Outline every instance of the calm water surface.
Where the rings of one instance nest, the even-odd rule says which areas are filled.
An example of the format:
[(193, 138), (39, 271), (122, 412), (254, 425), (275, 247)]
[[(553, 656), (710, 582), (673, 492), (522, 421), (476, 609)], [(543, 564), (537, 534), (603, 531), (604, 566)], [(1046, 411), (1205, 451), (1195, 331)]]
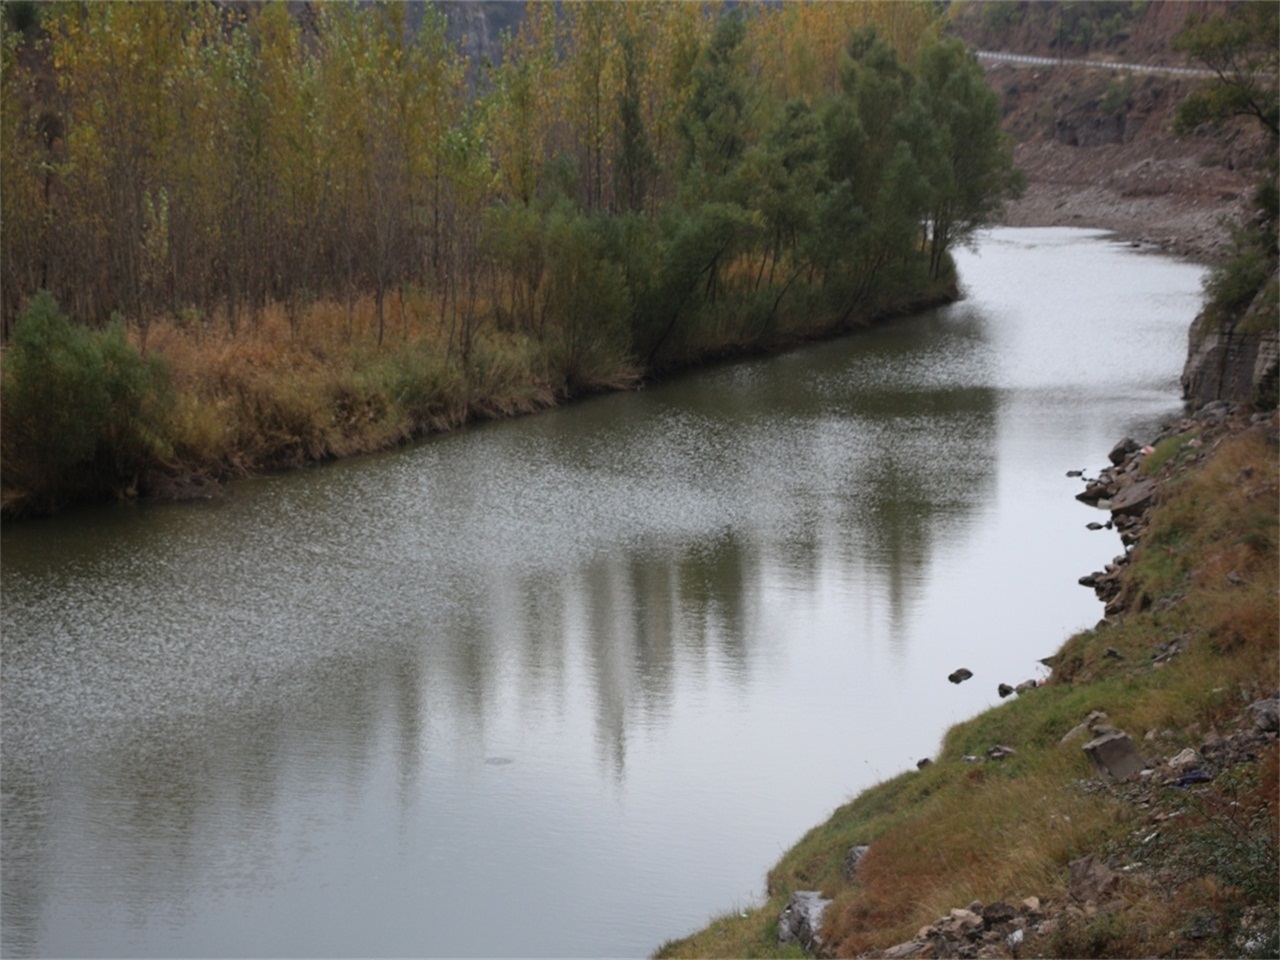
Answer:
[[(1203, 270), (1136, 251), (1081, 230), (996, 230), (958, 258), (969, 298), (955, 306), (771, 360), (739, 364), (528, 419), (485, 426), (384, 456), (239, 485), (220, 503), (104, 509), (2, 530), (3, 780), (0, 943), (6, 956), (637, 956), (761, 895), (765, 871), (802, 833), (855, 793), (933, 753), (946, 727), (997, 702), (996, 685), (1039, 675), (1036, 661), (1102, 613), (1092, 594), (1074, 581), (1120, 551), (1112, 533), (1093, 533), (1066, 470), (1101, 467), (1113, 441), (1178, 414), (1178, 377)], [(957, 688), (945, 676), (962, 665), (976, 676)]]

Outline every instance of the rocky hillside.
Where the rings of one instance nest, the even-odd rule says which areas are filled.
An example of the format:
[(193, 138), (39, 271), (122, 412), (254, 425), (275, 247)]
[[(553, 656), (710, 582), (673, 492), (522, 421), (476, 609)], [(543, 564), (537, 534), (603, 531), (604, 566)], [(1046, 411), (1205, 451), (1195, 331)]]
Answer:
[(1264, 138), (1245, 122), (1181, 137), (1173, 130), (1176, 107), (1202, 79), (1182, 75), (1141, 72), (1112, 64), (1187, 66), (1184, 56), (1175, 51), (1172, 42), (1190, 15), (1221, 13), (1223, 3), (1197, 2), (1063, 4), (1057, 3), (964, 3), (952, 9), (952, 28), (974, 48), (1097, 62), (1097, 66), (988, 63), (987, 80), (1002, 98), (1005, 129), (1018, 141), (1016, 160), (1029, 177), (1027, 194), (1006, 211), (1010, 225), (1074, 225), (1103, 227), (1171, 252), (1213, 263), (1223, 257), (1230, 236), (1228, 225), (1244, 216), (1250, 193), (1267, 161)]
[(988, 79), (1004, 98), (1006, 129), (1018, 139), (1015, 160), (1028, 176), (1028, 190), (1022, 199), (1008, 206), (1006, 221), (1012, 226), (1071, 225), (1103, 227), (1160, 249), (1207, 262), (1218, 262), (1227, 250), (1231, 225), (1243, 218), (1263, 154), (1257, 137), (1243, 126), (1227, 133), (1178, 138), (1172, 132), (1173, 111), (1195, 81), (1180, 77), (1128, 74), (1109, 68), (1063, 67), (1030, 67), (996, 64), (988, 69)]

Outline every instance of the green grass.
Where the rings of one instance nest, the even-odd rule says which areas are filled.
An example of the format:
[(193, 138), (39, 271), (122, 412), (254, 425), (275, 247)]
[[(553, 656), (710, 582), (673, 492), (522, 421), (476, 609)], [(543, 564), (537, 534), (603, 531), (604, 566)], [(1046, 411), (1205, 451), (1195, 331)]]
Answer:
[(1156, 444), (1153, 452), (1143, 460), (1141, 470), (1147, 477), (1156, 476), (1166, 463), (1182, 454), (1189, 444), (1197, 435), (1195, 431), (1191, 431), (1165, 438)]

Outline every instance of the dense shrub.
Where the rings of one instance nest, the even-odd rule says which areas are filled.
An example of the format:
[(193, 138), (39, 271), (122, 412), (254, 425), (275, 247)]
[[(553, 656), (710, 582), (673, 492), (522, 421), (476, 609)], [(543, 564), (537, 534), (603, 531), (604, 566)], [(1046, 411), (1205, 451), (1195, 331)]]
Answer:
[(18, 319), (2, 363), (4, 407), (0, 408), (0, 440), (6, 489), (23, 504), (14, 508), (16, 512), (52, 510), (65, 501), (110, 499), (135, 493), (141, 476), (165, 456), (167, 415), (172, 406), (172, 388), (166, 371), (158, 359), (142, 357), (128, 342), (121, 323), (98, 332), (70, 323), (50, 294), (41, 290)]

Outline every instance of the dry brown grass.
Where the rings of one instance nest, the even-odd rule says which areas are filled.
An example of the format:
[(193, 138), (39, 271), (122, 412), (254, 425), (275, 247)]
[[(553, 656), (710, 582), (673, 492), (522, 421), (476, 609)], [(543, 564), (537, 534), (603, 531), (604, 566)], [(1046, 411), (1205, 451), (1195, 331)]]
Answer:
[[(456, 428), (469, 420), (515, 416), (551, 407), (564, 398), (538, 344), (518, 333), (486, 326), (476, 332), (467, 364), (461, 363), (457, 338), (436, 315), (435, 302), (423, 296), (391, 294), (386, 303), (383, 342), (378, 345), (376, 311), (372, 297), (345, 303), (318, 303), (301, 312), (292, 326), (283, 305), (271, 305), (232, 331), (224, 316), (152, 323), (147, 334), (147, 350), (166, 361), (180, 396), (172, 419), (174, 462), (162, 465), (162, 474), (225, 477), (258, 469), (344, 457), (390, 447), (423, 434)], [(635, 369), (624, 367), (592, 371), (586, 386), (595, 389), (623, 388), (637, 383)]]

